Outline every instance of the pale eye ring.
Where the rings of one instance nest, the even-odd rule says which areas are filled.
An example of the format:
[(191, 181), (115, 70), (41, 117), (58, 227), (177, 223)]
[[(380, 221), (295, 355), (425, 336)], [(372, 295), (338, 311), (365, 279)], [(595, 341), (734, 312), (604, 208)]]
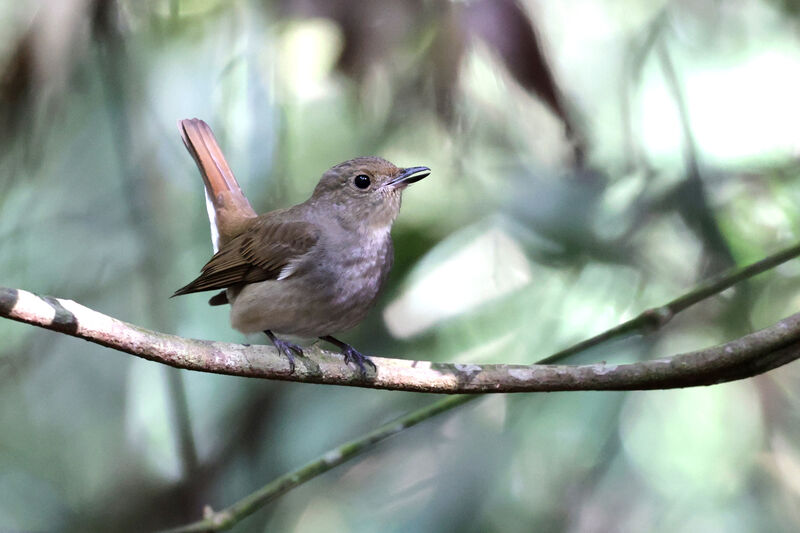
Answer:
[(360, 189), (366, 189), (370, 186), (371, 182), (370, 178), (364, 174), (359, 174), (354, 179), (354, 185)]

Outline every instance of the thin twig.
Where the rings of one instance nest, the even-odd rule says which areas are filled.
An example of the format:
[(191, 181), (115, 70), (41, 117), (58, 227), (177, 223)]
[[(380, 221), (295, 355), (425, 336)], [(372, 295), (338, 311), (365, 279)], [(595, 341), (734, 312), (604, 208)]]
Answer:
[[(168, 533), (185, 533), (203, 531), (221, 531), (229, 528), (271, 501), (286, 493), (293, 488), (341, 464), (350, 458), (362, 453), (386, 438), (436, 415), (482, 397), (477, 395), (460, 395), (446, 398), (416, 411), (411, 412), (397, 421), (386, 424), (369, 433), (331, 450), (309, 463), (276, 479), (232, 505), (218, 512), (208, 509), (204, 519), (169, 531)], [(543, 359), (539, 364), (552, 363), (562, 360), (589, 347), (597, 345), (609, 339), (639, 331), (644, 332), (662, 327), (667, 323), (669, 318), (693, 305), (726, 289), (738, 281), (754, 276), (800, 255), (800, 244), (778, 252), (758, 262), (705, 282), (689, 292), (661, 306), (645, 312), (638, 317), (599, 335)], [(653, 316), (663, 319), (654, 321)]]
[[(162, 361), (189, 368), (192, 361), (204, 370), (232, 373), (246, 363), (244, 375), (257, 375), (271, 365), (287, 364), (269, 349), (190, 340), (144, 330), (88, 309), (70, 301), (38, 296), (17, 289), (0, 288), (0, 315), (82, 338), (157, 361), (154, 352), (166, 357)], [(795, 315), (768, 329), (716, 348), (674, 358), (614, 367), (601, 364), (580, 367), (552, 366), (511, 367), (495, 365), (520, 381), (537, 381), (537, 372), (542, 372), (557, 380), (568, 375), (568, 380), (561, 379), (561, 387), (573, 390), (589, 383), (598, 388), (614, 388), (614, 376), (619, 377), (619, 368), (627, 368), (628, 382), (615, 382), (621, 388), (631, 388), (637, 382), (643, 388), (698, 385), (737, 379), (773, 368), (797, 358), (800, 341), (800, 316)], [(209, 511), (207, 519), (176, 531), (214, 531), (229, 527), (264, 504), (301, 483), (343, 462), (381, 440), (428, 418), (479, 397), (475, 395), (450, 397), (367, 434), (276, 480), (227, 509), (216, 513)], [(640, 317), (547, 358), (542, 362), (551, 362), (619, 335), (663, 326), (674, 314), (733, 285), (799, 255), (800, 245), (794, 245), (755, 263), (703, 284), (684, 295), (660, 307), (645, 312)], [(303, 358), (315, 363), (319, 376), (330, 376), (332, 368), (342, 374), (350, 374), (351, 384), (364, 385), (354, 372), (345, 372), (340, 362), (331, 362), (335, 355), (316, 350), (313, 358)], [(482, 373), (484, 368), (476, 365), (450, 365), (464, 377)], [(375, 358), (380, 372), (403, 361)], [(449, 366), (425, 363), (425, 369), (442, 371)], [(671, 371), (673, 382), (665, 381), (658, 369)], [(311, 365), (302, 364), (301, 371), (305, 372)], [(570, 371), (579, 370), (578, 376)]]
[(573, 354), (583, 351), (612, 339), (633, 335), (645, 331), (659, 329), (672, 319), (676, 314), (701, 301), (719, 293), (742, 281), (758, 275), (800, 255), (800, 243), (784, 249), (753, 264), (715, 276), (704, 282), (691, 291), (661, 306), (646, 310), (637, 316), (610, 329), (558, 352), (547, 358), (541, 363), (551, 363)]
[(214, 512), (206, 508), (206, 519), (185, 526), (170, 530), (164, 533), (182, 533), (223, 530), (229, 528), (267, 503), (286, 493), (297, 486), (345, 462), (351, 458), (362, 453), (373, 445), (387, 438), (434, 416), (481, 397), (477, 396), (458, 395), (451, 396), (408, 414), (401, 418), (383, 425), (368, 433), (329, 451), (299, 468), (276, 479), (222, 511)]

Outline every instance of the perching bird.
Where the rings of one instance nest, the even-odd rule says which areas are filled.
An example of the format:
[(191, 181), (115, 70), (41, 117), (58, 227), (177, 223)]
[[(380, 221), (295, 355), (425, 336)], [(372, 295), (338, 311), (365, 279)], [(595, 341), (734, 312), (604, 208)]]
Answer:
[(393, 261), (393, 251), (390, 229), (400, 209), (402, 192), (408, 185), (429, 176), (430, 169), (423, 166), (400, 168), (379, 157), (359, 157), (334, 166), (325, 172), (308, 200), (292, 207), (273, 211), (257, 216), (241, 191), (208, 125), (197, 118), (179, 121), (184, 143), (196, 162), (205, 183), (207, 205), (215, 254), (203, 268), (199, 277), (175, 292), (172, 296), (225, 288), (208, 302), (212, 305), (231, 304), (231, 326), (244, 333), (264, 332), (279, 351), (289, 358), (290, 372), (294, 372), (294, 354), (303, 355), (302, 347), (274, 336), (284, 334), (302, 337), (318, 337), (340, 347), (346, 362), (353, 361), (364, 375), (366, 363), (375, 366), (366, 356), (330, 335), (352, 328), (363, 319), (374, 302), (386, 280)]

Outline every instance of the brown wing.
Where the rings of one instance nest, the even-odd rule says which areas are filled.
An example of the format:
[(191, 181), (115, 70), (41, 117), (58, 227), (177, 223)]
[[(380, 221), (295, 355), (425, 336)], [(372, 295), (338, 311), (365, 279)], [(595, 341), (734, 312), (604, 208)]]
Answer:
[(278, 278), (285, 267), (311, 250), (319, 240), (320, 230), (316, 225), (301, 221), (278, 222), (272, 217), (259, 217), (249, 229), (223, 246), (202, 269), (201, 275), (189, 284), (177, 290), (172, 296), (224, 288)]

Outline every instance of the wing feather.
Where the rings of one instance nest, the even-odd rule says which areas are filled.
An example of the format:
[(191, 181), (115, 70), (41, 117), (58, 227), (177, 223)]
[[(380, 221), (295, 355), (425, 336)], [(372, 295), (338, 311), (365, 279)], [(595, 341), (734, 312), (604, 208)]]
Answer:
[(316, 225), (303, 221), (276, 221), (274, 216), (258, 217), (249, 229), (223, 246), (202, 269), (201, 274), (198, 278), (175, 292), (172, 296), (218, 289), (223, 289), (243, 284), (274, 279), (284, 279), (292, 274), (281, 275), (286, 268), (295, 268), (302, 257), (313, 249), (319, 240), (320, 230)]

